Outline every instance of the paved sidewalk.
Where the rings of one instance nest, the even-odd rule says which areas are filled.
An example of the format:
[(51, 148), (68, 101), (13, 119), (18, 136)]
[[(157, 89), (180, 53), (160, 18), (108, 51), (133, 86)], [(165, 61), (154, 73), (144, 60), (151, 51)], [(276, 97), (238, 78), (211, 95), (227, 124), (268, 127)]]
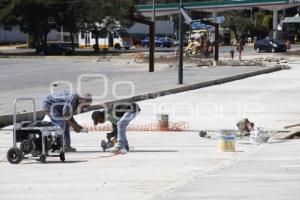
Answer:
[(204, 199), (225, 200), (237, 200), (241, 199), (250, 200), (299, 200), (300, 196), (300, 192), (299, 188), (300, 182), (300, 157), (298, 152), (300, 151), (300, 140), (294, 140), (290, 141), (279, 141), (259, 146), (256, 152), (252, 154), (248, 157), (239, 161), (216, 172), (205, 176), (200, 177), (195, 181), (180, 188), (174, 188), (173, 191), (162, 197), (159, 199), (168, 200), (180, 200), (184, 199), (195, 200)]
[(200, 138), (197, 134), (186, 133), (134, 132), (128, 132), (130, 144), (134, 146), (134, 151), (123, 155), (113, 156), (109, 153), (102, 152), (100, 146), (100, 140), (105, 138), (104, 132), (93, 132), (89, 134), (72, 134), (73, 144), (79, 152), (66, 154), (66, 163), (61, 163), (58, 158), (48, 158), (46, 164), (41, 164), (37, 161), (24, 159), (20, 165), (11, 165), (3, 159), (7, 150), (11, 145), (11, 135), (0, 133), (0, 200), (21, 199), (27, 200), (44, 199), (64, 199), (68, 200), (85, 199), (106, 199), (115, 200), (122, 199), (127, 200), (134, 199), (147, 200), (212, 199), (216, 200), (225, 199), (298, 200), (300, 196), (299, 186), (300, 182), (300, 157), (297, 153), (300, 149), (300, 140), (280, 141), (274, 141), (258, 146), (250, 144), (247, 138), (237, 141), (236, 152), (222, 152), (218, 149), (217, 140)]
[[(92, 132), (88, 134), (72, 134), (73, 146), (78, 148), (78, 152), (74, 153), (67, 153), (65, 163), (61, 163), (58, 158), (48, 158), (46, 164), (42, 164), (34, 160), (24, 160), (18, 165), (12, 165), (4, 160), (0, 164), (0, 200), (14, 200), (18, 199), (29, 200), (50, 200), (57, 199), (72, 200), (83, 199), (136, 200), (143, 200), (152, 199), (158, 195), (163, 194), (171, 187), (188, 183), (196, 177), (216, 170), (230, 163), (234, 160), (255, 150), (257, 148), (244, 143), (249, 140), (238, 141), (237, 152), (222, 152), (218, 149), (217, 140), (212, 140), (200, 138), (198, 134), (171, 132), (167, 133), (155, 132), (129, 132), (128, 134), (130, 145), (134, 146), (134, 151), (123, 155), (112, 156), (112, 153), (102, 152), (100, 145), (100, 140), (105, 138), (104, 132)], [(12, 144), (12, 136), (4, 133), (0, 131), (0, 160), (5, 157), (7, 150)]]

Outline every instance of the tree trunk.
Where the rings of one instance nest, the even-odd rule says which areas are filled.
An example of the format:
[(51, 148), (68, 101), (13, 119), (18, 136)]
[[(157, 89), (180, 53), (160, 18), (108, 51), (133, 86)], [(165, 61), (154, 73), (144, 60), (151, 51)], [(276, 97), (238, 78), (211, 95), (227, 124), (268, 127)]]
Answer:
[(236, 28), (235, 24), (233, 27), (233, 33), (234, 31), (236, 41), (238, 41), (239, 38)]
[(45, 38), (48, 38), (44, 35), (40, 35), (39, 37), (40, 39), (40, 43), (43, 48), (45, 48), (47, 46), (47, 42), (44, 41), (48, 39)]
[(40, 46), (42, 47), (46, 47), (44, 45), (43, 39), (43, 36), (39, 35)]
[(47, 39), (48, 33), (45, 33), (43, 39), (43, 46), (46, 47), (47, 45)]
[(34, 48), (40, 47), (40, 41), (37, 33), (32, 33), (33, 42), (32, 40), (32, 43), (34, 44), (32, 44)]
[(72, 51), (75, 52), (75, 47), (74, 40), (74, 36), (73, 31), (70, 31), (71, 45)]
[(94, 49), (96, 53), (99, 53), (100, 49), (99, 48), (99, 35), (97, 30), (93, 33), (95, 33), (95, 42)]

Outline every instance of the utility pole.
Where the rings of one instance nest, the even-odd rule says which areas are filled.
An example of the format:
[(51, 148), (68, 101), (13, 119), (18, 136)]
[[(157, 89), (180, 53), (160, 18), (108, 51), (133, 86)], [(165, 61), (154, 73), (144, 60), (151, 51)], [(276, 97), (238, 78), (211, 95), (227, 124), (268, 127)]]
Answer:
[[(183, 17), (181, 12), (179, 12), (179, 58), (178, 75), (178, 84), (183, 84), (183, 56), (184, 52), (183, 45), (184, 36), (183, 23)], [(182, 7), (182, 1), (180, 0), (180, 2), (179, 11)]]
[(154, 62), (155, 58), (154, 60), (155, 44), (155, 17), (156, 19), (155, 12), (156, 12), (155, 9), (155, 0), (152, 1), (153, 11), (153, 17), (152, 22), (153, 22), (150, 26), (149, 37), (150, 41), (149, 48), (149, 55), (150, 53), (149, 60), (149, 72), (154, 72)]
[(155, 7), (155, 0), (153, 0), (152, 4), (153, 10), (153, 15), (152, 19), (155, 25), (156, 12)]

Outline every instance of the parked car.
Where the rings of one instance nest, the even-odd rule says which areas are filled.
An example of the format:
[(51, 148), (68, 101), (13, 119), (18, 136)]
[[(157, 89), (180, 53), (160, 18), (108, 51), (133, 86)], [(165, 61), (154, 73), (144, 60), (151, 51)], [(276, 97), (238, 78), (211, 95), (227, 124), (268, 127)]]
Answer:
[[(170, 48), (171, 47), (174, 45), (174, 40), (170, 38), (155, 38), (155, 46), (163, 48), (166, 47)], [(148, 36), (146, 39), (145, 37), (145, 39), (141, 41), (141, 45), (145, 47), (149, 47), (150, 43), (150, 40)]]
[(147, 37), (143, 40), (141, 40), (141, 46), (145, 47), (149, 47), (150, 41), (150, 39), (151, 38)]
[(57, 44), (50, 44), (46, 47), (40, 47), (36, 48), (36, 53), (42, 55), (71, 55), (73, 52), (71, 48), (64, 47), (63, 45)]
[(287, 49), (287, 45), (282, 42), (278, 40), (272, 39), (262, 39), (264, 40), (259, 40), (255, 43), (254, 48), (257, 53), (261, 52), (262, 51), (273, 52), (271, 53), (280, 52), (285, 52)]
[[(189, 40), (188, 39), (184, 39), (183, 41), (183, 45), (184, 47), (188, 46)], [(174, 40), (173, 45), (174, 46), (179, 46), (180, 41), (178, 40)]]
[(165, 47), (169, 48), (173, 46), (174, 46), (174, 40), (170, 38), (166, 37), (162, 38), (159, 38), (157, 42), (157, 46), (161, 47), (161, 48)]

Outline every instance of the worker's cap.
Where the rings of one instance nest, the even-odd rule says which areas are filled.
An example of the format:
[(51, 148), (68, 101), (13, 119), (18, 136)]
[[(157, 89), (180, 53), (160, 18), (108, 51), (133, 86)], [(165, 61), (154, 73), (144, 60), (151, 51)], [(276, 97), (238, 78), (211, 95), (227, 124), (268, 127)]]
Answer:
[(98, 111), (94, 111), (92, 114), (92, 119), (94, 123), (94, 125), (97, 125), (98, 124), (97, 117), (97, 116), (100, 117), (104, 117), (105, 115), (105, 111), (104, 110), (100, 110)]

